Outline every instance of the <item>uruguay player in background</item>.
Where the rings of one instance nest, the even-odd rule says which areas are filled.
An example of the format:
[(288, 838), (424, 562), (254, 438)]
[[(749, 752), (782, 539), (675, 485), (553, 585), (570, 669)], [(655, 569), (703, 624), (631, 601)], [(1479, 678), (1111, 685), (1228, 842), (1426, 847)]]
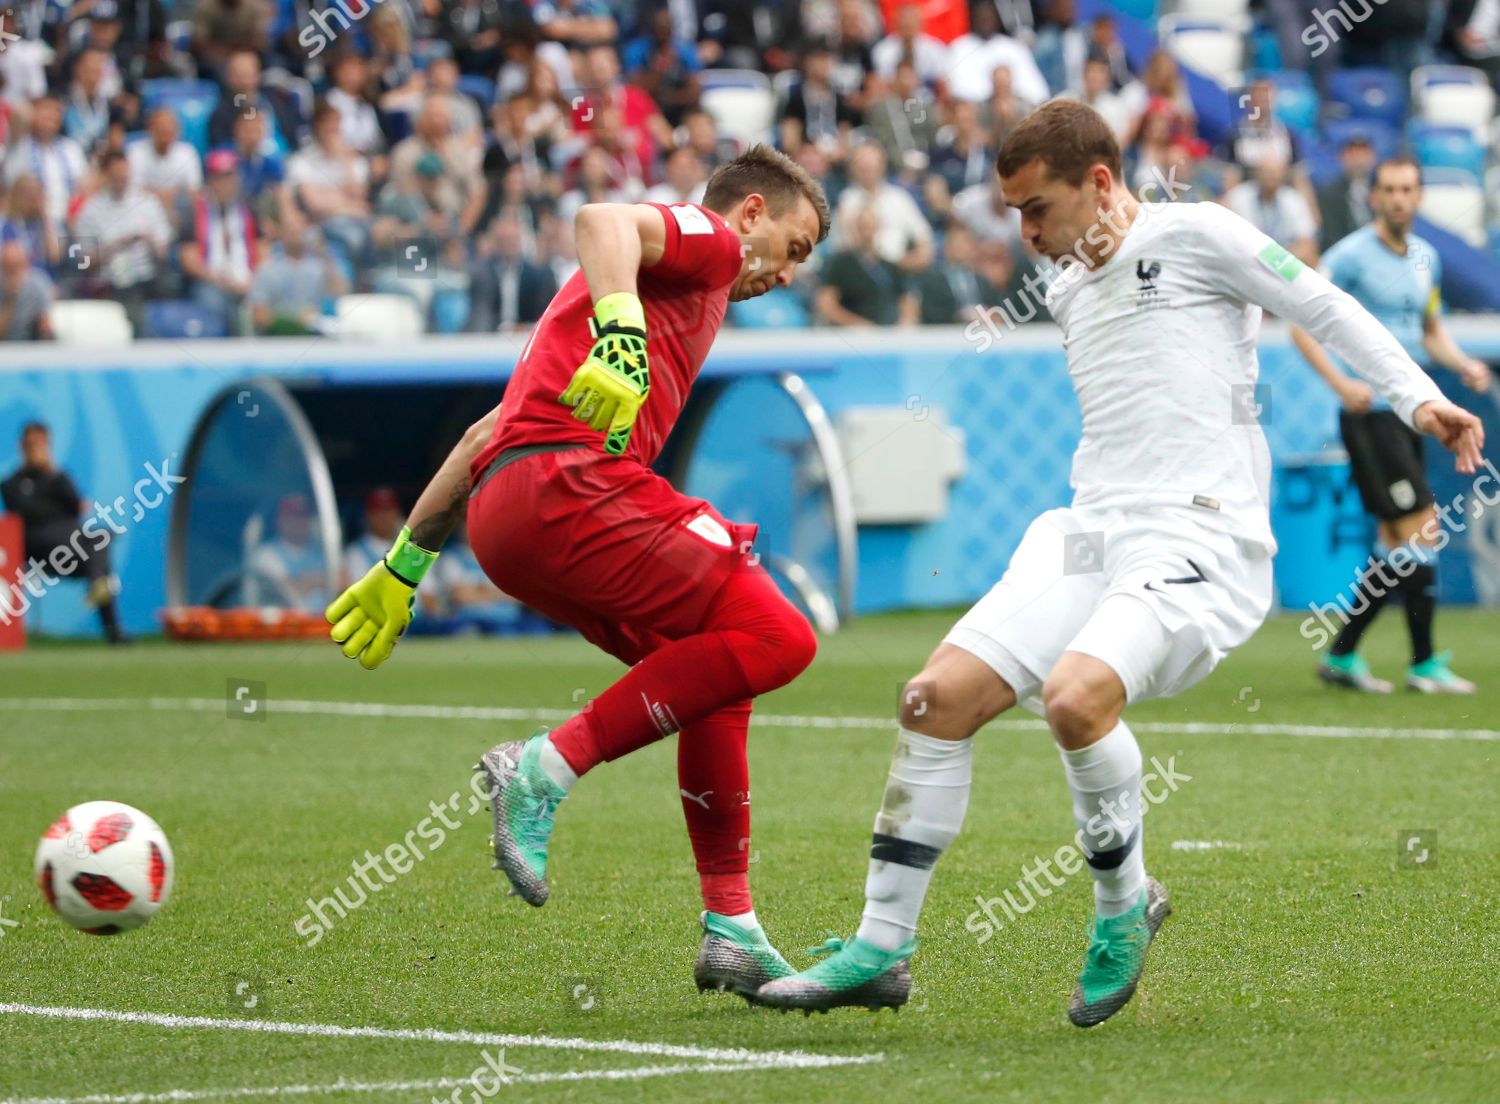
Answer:
[(1146, 211), (1121, 182), (1121, 152), (1105, 119), (1077, 101), (1053, 100), (1030, 114), (1009, 135), (996, 163), (1006, 202), (1021, 212), (1023, 237), (1058, 266), (1046, 302), (1061, 328), (1084, 427), (1072, 467), (1073, 503), (1033, 521), (999, 583), (962, 618), (905, 690), (896, 751), (874, 828), (863, 920), (852, 942), (829, 941), (831, 956), (807, 971), (762, 985), (754, 1000), (781, 1008), (898, 1007), (909, 997), (917, 920), (935, 863), (959, 832), (970, 794), (974, 732), (1018, 702), (1045, 716), (1059, 747), (1082, 849), (1094, 880), (1095, 910), (1083, 968), (1068, 1009), (1071, 1022), (1086, 1028), (1114, 1014), (1134, 993), (1150, 943), (1169, 909), (1165, 889), (1147, 874), (1143, 857), (1140, 749), (1121, 712), (1132, 702), (1175, 695), (1198, 682), (1260, 626), (1272, 602), (1269, 450), (1253, 411), (1261, 308), (1300, 323), (1371, 381), (1406, 424), (1442, 438), (1466, 473), (1476, 469), (1484, 436), (1478, 418), (1447, 401), (1390, 334), (1352, 299), (1243, 219), (1217, 204), (1168, 204)]
[[(1365, 511), (1378, 519), (1378, 554), (1360, 577), (1350, 619), (1317, 668), (1323, 681), (1373, 693), (1390, 693), (1392, 683), (1374, 676), (1356, 647), (1392, 592), (1400, 592), (1412, 646), (1407, 687), (1427, 693), (1473, 693), (1475, 685), (1451, 671), (1446, 653), (1434, 653), (1432, 627), (1436, 603), (1437, 525), (1433, 494), (1426, 480), (1422, 440), (1364, 382), (1344, 372), (1309, 334), (1295, 326), (1291, 335), (1300, 352), (1341, 399), (1340, 430)], [(1432, 245), (1411, 232), (1421, 197), (1420, 166), (1409, 157), (1392, 157), (1376, 166), (1370, 200), (1374, 221), (1337, 242), (1325, 255), (1321, 271), (1385, 325), (1418, 364), (1436, 363), (1457, 373), (1465, 385), (1481, 393), (1490, 385), (1490, 368), (1460, 350), (1441, 321), (1441, 260)], [(1404, 564), (1387, 564), (1392, 550), (1404, 546)]]

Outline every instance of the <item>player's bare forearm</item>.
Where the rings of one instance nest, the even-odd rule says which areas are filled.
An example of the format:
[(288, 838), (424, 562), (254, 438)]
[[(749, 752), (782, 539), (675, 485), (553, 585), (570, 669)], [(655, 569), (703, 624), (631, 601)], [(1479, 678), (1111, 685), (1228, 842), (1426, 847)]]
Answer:
[(1484, 391), (1489, 387), (1492, 375), (1487, 365), (1463, 352), (1439, 318), (1431, 315), (1424, 324), (1423, 346), (1433, 362), (1458, 374), (1466, 386), (1475, 391)]
[(642, 204), (599, 203), (582, 206), (575, 219), (575, 239), (580, 264), (594, 302), (608, 295), (623, 292), (633, 294), (637, 293), (637, 274), (642, 266), (650, 267), (659, 262), (665, 250), (666, 236), (661, 214), (656, 208)]
[(500, 411), (498, 406), (468, 428), (461, 440), (453, 449), (415, 504), (408, 519), (412, 543), (425, 550), (435, 552), (439, 550), (464, 517), (472, 484), (470, 469), (472, 462), (490, 440)]

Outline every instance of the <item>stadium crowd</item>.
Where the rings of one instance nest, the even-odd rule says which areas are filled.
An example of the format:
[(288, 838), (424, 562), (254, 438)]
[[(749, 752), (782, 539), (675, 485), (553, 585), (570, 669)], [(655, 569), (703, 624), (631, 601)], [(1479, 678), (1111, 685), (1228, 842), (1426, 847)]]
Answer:
[[(1096, 107), (1119, 133), (1132, 186), (1190, 201), (1222, 200), (1306, 259), (1370, 217), (1364, 201), (1375, 153), (1368, 135), (1351, 129), (1339, 143), (1340, 171), (1318, 191), (1301, 165), (1300, 138), (1277, 119), (1270, 80), (1249, 84), (1245, 120), (1217, 147), (1202, 140), (1179, 63), (1161, 48), (1136, 72), (1108, 15), (1081, 23), (1072, 0), (901, 3), (848, 0), (598, 2), (591, 0), (208, 0), (168, 7), (158, 0), (16, 0), (0, 63), (0, 338), (48, 338), (53, 298), (107, 298), (121, 303), (137, 335), (331, 333), (334, 299), (351, 291), (406, 295), (431, 332), (524, 330), (576, 268), (571, 219), (582, 203), (603, 200), (695, 201), (713, 169), (758, 135), (744, 124), (761, 92), (771, 107), (761, 131), (823, 180), (836, 210), (832, 239), (790, 288), (732, 310), (731, 324), (860, 326), (958, 323), (1016, 291), (1035, 265), (992, 177), (996, 145), (1030, 108), (1052, 95), (1076, 96)], [(1483, 69), (1487, 0), (1388, 64), (1412, 68), (1444, 43)], [(749, 99), (724, 99), (715, 73), (750, 69)], [(1411, 6), (1392, 0), (1370, 17), (1376, 24)]]

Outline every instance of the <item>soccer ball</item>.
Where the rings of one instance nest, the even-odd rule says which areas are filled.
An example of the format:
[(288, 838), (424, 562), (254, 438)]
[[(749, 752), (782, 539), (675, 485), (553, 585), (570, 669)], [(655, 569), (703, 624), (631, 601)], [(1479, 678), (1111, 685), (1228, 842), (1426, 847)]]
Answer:
[(114, 935), (137, 928), (147, 923), (170, 896), (174, 868), (172, 852), (164, 833), (152, 818), (128, 805), (111, 801), (92, 801), (73, 806), (51, 825), (40, 841), (33, 861), (37, 883), (47, 901), (66, 924), (92, 935)]

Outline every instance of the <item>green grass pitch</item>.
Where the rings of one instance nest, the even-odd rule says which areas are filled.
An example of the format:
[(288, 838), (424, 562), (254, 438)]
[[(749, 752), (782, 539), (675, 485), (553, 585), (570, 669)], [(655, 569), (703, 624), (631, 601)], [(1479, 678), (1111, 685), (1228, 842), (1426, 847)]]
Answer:
[[(924, 917), (914, 1002), (899, 1014), (779, 1015), (692, 987), (699, 904), (669, 742), (597, 770), (560, 810), (548, 906), (530, 910), (489, 869), (485, 813), (457, 815), (462, 826), (310, 947), (295, 927), (307, 904), (347, 882), (353, 861), (407, 837), (430, 809), (465, 788), (478, 751), (533, 730), (533, 721), (317, 710), (321, 702), (566, 711), (616, 678), (620, 667), (573, 638), (405, 643), (385, 670), (368, 675), (320, 643), (275, 647), (40, 647), (0, 659), (0, 914), (0, 1037), (0, 1101), (299, 1099), (370, 1102), (486, 1099), (461, 1081), (501, 1052), (514, 1080), (493, 1097), (531, 1100), (1260, 1101), (1493, 1100), (1500, 1069), (1499, 817), (1500, 621), (1493, 613), (1443, 611), (1438, 636), (1482, 690), (1475, 698), (1361, 698), (1320, 687), (1294, 619), (1278, 618), (1191, 694), (1130, 710), (1146, 751), (1192, 777), (1146, 818), (1147, 862), (1175, 899), (1137, 998), (1114, 1020), (1085, 1033), (1065, 1022), (1092, 897), (1084, 873), (980, 943), (965, 918), (1072, 836), (1058, 757), (1045, 733), (1004, 723), (982, 734), (966, 831), (940, 864)], [(767, 931), (797, 965), (828, 930), (851, 935), (860, 911), (868, 834), (888, 763), (894, 727), (775, 724), (753, 730), (753, 886)], [(73, 933), (53, 918), (30, 879), (37, 837), (66, 806), (102, 796), (143, 807), (167, 829), (178, 862), (174, 898), (147, 929), (109, 940)], [(867, 618), (824, 644), (808, 674), (757, 706), (767, 716), (883, 718), (953, 617), (945, 612)], [(1405, 628), (1394, 610), (1374, 629), (1368, 653), (1378, 674), (1400, 678)], [(262, 680), (270, 701), (264, 724), (226, 717), (228, 679)], [(207, 1025), (44, 1018), (17, 1005), (207, 1018)], [(414, 1036), (287, 1034), (306, 1024), (414, 1031)], [(1407, 830), (1420, 830), (1425, 864), (1397, 845)], [(822, 1058), (862, 1056), (867, 1064), (817, 1065)], [(228, 1030), (231, 1019), (273, 1031)]]

